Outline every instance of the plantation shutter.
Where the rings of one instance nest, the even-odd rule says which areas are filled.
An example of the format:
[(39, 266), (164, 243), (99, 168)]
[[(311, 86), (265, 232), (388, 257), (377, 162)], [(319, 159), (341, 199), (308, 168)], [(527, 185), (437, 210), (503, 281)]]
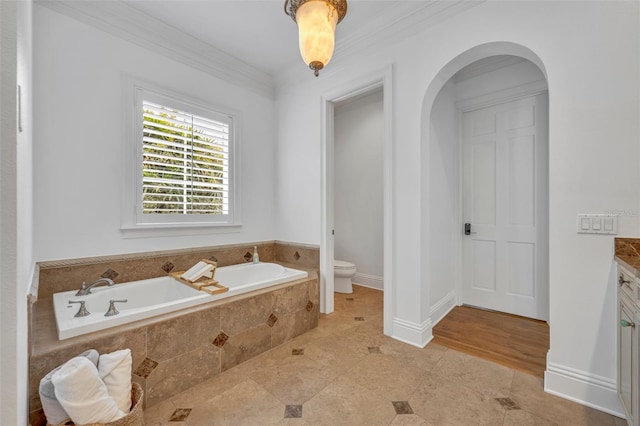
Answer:
[(189, 215), (195, 214), (222, 215), (229, 215), (230, 149), (230, 136), (231, 118), (224, 116), (213, 118), (200, 116), (146, 100), (142, 100), (142, 214)]

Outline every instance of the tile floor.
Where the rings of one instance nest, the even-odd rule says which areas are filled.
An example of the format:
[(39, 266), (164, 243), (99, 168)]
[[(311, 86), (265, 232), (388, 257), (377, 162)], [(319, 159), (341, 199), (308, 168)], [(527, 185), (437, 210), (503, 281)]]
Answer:
[(382, 293), (355, 285), (353, 295), (336, 295), (334, 314), (321, 317), (318, 328), (227, 371), (145, 411), (146, 425), (371, 425), (518, 425), (568, 425), (619, 426), (626, 425), (625, 420), (544, 393), (541, 379), (434, 344), (421, 349), (396, 341), (382, 334)]

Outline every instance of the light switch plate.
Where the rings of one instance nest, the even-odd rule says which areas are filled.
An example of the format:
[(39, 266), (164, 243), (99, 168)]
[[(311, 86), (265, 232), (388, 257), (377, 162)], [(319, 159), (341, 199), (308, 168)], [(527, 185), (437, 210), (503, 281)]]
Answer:
[(617, 215), (605, 214), (578, 214), (577, 223), (577, 233), (593, 234), (616, 235), (617, 233)]

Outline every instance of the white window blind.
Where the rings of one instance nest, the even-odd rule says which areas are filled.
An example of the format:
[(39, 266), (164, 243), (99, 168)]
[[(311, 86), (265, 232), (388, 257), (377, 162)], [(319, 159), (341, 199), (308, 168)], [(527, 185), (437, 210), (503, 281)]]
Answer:
[(193, 114), (143, 99), (142, 104), (142, 215), (228, 215), (230, 211), (230, 141), (231, 117), (221, 116), (216, 119)]

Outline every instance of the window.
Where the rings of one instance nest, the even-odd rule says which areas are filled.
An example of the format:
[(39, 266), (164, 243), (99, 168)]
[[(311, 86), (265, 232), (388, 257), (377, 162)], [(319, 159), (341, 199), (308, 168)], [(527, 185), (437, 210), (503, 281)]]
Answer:
[(135, 180), (135, 194), (134, 219), (126, 221), (124, 228), (151, 228), (197, 226), (234, 225), (235, 206), (234, 115), (221, 113), (195, 103), (151, 91), (145, 88), (136, 87), (133, 138), (135, 145)]

